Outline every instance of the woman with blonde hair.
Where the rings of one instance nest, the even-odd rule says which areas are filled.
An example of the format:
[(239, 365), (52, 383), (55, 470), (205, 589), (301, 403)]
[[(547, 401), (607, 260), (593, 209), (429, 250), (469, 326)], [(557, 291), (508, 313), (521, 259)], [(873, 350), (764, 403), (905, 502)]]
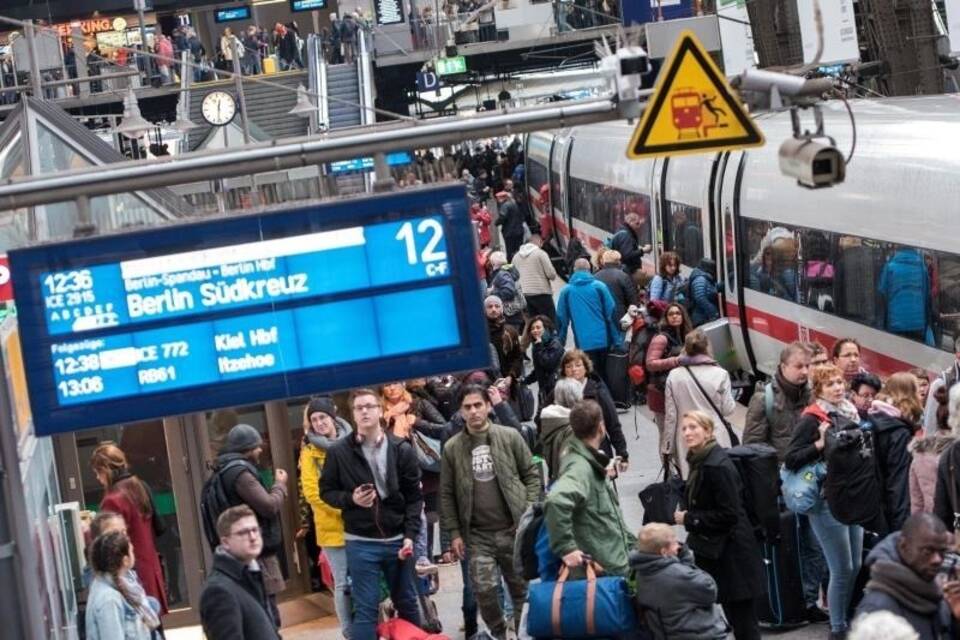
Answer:
[(131, 542), (136, 552), (136, 571), (148, 595), (160, 602), (160, 616), (168, 612), (166, 592), (159, 556), (156, 549), (155, 534), (161, 533), (162, 526), (157, 518), (150, 490), (144, 482), (130, 472), (125, 453), (113, 442), (104, 442), (95, 449), (91, 457), (90, 465), (98, 480), (105, 490), (105, 494), (99, 506), (101, 511), (109, 511), (123, 516)]
[(724, 610), (736, 640), (757, 640), (761, 637), (753, 601), (766, 592), (766, 581), (760, 552), (742, 499), (743, 489), (739, 474), (725, 450), (715, 441), (715, 421), (703, 411), (687, 411), (681, 418), (681, 436), (685, 442), (690, 472), (686, 486), (686, 510), (678, 510), (674, 516), (675, 523), (684, 527), (688, 533), (686, 544), (694, 553), (696, 565), (711, 575), (717, 583), (717, 600)]
[[(846, 398), (846, 380), (842, 369), (834, 365), (827, 364), (812, 369), (811, 380), (814, 402), (803, 411), (796, 425), (785, 459), (785, 466), (789, 471), (797, 472), (807, 465), (826, 460), (824, 452), (828, 430), (842, 431), (859, 428), (857, 408)], [(830, 616), (831, 638), (843, 638), (850, 626), (847, 611), (861, 563), (863, 546), (863, 527), (856, 525), (845, 525), (836, 519), (826, 498), (822, 493), (817, 501), (806, 513), (826, 558), (830, 575), (827, 595)], [(828, 465), (826, 483), (830, 483), (830, 469)]]
[(304, 409), (303, 423), (304, 439), (299, 461), (301, 494), (309, 506), (313, 517), (317, 546), (322, 549), (330, 565), (334, 580), (334, 608), (340, 623), (342, 636), (348, 640), (351, 636), (351, 610), (349, 596), (346, 591), (347, 565), (343, 522), (340, 511), (324, 502), (320, 496), (320, 486), (327, 450), (339, 439), (350, 434), (352, 430), (346, 422), (338, 418), (337, 410), (332, 398), (328, 396), (319, 396), (310, 399)]
[(910, 514), (910, 470), (911, 458), (909, 447), (914, 435), (920, 427), (922, 408), (919, 400), (916, 377), (912, 372), (899, 372), (888, 378), (872, 403), (866, 418), (874, 427), (877, 455), (883, 486), (884, 514), (888, 531), (899, 531)]

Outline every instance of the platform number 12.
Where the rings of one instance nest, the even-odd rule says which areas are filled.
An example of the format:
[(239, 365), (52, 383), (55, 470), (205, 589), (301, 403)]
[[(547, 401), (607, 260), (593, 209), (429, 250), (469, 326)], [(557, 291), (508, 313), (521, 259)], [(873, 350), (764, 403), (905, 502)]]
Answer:
[[(430, 234), (425, 246), (419, 257), (420, 262), (425, 263), (446, 260), (447, 256), (446, 251), (437, 251), (438, 246), (443, 238), (443, 226), (436, 220), (428, 218), (420, 221), (416, 228), (416, 235)], [(413, 222), (405, 222), (396, 234), (395, 239), (405, 242), (408, 263), (416, 266), (418, 259)]]

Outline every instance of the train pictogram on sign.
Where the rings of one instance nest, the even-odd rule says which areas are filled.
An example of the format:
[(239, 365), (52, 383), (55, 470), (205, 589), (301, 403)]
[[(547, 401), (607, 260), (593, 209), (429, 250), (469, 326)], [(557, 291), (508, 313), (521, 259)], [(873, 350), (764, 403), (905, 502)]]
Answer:
[(762, 134), (737, 98), (724, 77), (692, 32), (684, 31), (658, 79), (656, 88), (635, 131), (626, 155), (633, 159), (651, 156), (668, 156), (743, 148), (763, 145), (764, 141)]

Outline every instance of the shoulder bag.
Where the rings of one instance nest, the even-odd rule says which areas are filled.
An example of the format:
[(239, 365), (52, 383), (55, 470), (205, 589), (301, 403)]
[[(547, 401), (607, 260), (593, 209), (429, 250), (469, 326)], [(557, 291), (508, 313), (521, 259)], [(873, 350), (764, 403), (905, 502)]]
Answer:
[(707, 401), (727, 431), (729, 437), (731, 442), (731, 446), (739, 446), (740, 440), (730, 424), (718, 409), (697, 378), (689, 366), (684, 365), (684, 369), (688, 372), (691, 378), (695, 383), (701, 394)]
[(639, 492), (639, 497), (644, 509), (643, 524), (654, 522), (675, 525), (674, 516), (676, 511), (680, 509), (684, 499), (685, 489), (685, 483), (677, 468), (675, 473), (670, 467), (670, 463), (665, 458), (662, 471), (663, 480), (649, 485)]

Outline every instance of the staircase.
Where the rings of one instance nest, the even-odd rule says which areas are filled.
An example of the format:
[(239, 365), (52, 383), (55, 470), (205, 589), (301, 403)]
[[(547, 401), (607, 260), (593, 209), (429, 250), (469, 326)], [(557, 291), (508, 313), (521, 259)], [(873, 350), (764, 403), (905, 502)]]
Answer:
[(334, 130), (342, 128), (362, 125), (360, 104), (361, 100), (357, 64), (340, 64), (327, 66), (327, 89), (328, 93), (329, 129)]
[[(308, 119), (288, 113), (297, 102), (296, 90), (299, 84), (307, 85), (307, 75), (304, 70), (259, 76), (255, 78), (290, 87), (289, 91), (244, 77), (243, 84), (251, 134), (255, 142), (308, 135)], [(189, 150), (194, 150), (208, 137), (213, 127), (206, 123), (201, 114), (201, 102), (210, 91), (221, 90), (236, 95), (235, 84), (233, 79), (192, 85), (189, 94), (190, 98), (189, 119), (202, 126), (189, 134)], [(239, 113), (233, 124), (242, 126)], [(357, 72), (353, 69), (354, 78)]]

